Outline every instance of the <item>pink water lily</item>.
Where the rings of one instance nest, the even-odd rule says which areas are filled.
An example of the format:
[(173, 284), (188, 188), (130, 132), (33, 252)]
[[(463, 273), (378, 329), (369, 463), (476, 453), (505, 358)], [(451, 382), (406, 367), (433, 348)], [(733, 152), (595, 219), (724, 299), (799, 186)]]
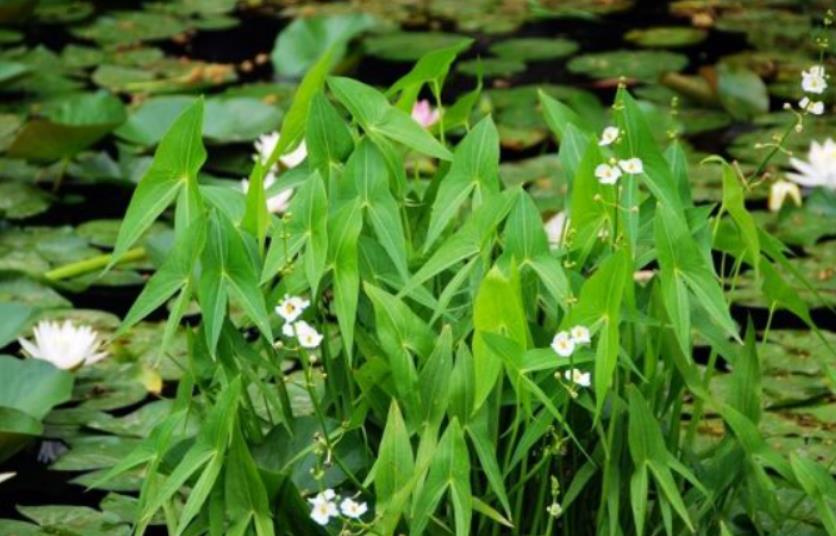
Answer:
[(416, 101), (411, 112), (411, 117), (424, 128), (428, 128), (437, 122), (440, 117), (440, 113), (438, 109), (433, 107), (426, 98)]

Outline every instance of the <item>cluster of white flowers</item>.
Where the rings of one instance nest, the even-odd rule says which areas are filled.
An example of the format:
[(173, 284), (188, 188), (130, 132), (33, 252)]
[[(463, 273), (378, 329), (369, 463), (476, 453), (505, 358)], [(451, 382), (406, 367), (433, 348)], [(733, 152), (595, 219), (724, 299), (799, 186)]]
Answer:
[(589, 344), (591, 340), (589, 331), (587, 327), (578, 324), (567, 331), (560, 331), (554, 337), (551, 344), (552, 349), (559, 355), (563, 357), (569, 357), (574, 351), (576, 346)]
[[(815, 65), (801, 73), (802, 77), (801, 87), (805, 92), (816, 95), (820, 95), (827, 89), (828, 85), (826, 80), (827, 76), (823, 65)], [(814, 100), (805, 95), (799, 102), (799, 105), (802, 110), (815, 115), (820, 115), (824, 113), (824, 102), (819, 100)]]
[(283, 318), (285, 322), (282, 328), (282, 333), (287, 337), (296, 337), (302, 347), (309, 349), (314, 349), (318, 347), (323, 339), (323, 335), (319, 333), (316, 329), (305, 321), (298, 319), (310, 304), (310, 302), (298, 296), (285, 295), (284, 298), (275, 309), (276, 313)]
[(595, 175), (601, 184), (615, 184), (621, 176), (622, 172), (631, 175), (637, 175), (643, 173), (643, 162), (637, 157), (627, 159), (617, 160), (617, 166), (614, 160), (609, 163), (603, 163), (598, 165), (595, 170)]
[(440, 117), (440, 111), (436, 108), (432, 107), (428, 100), (422, 99), (415, 102), (411, 111), (411, 118), (424, 128), (428, 128), (437, 122)]
[[(261, 135), (255, 142), (254, 146), (256, 150), (253, 159), (263, 164), (267, 163), (272, 152), (278, 143), (280, 136), (278, 132)], [(293, 189), (286, 189), (267, 199), (267, 206), (270, 213), (282, 213), (287, 211), (290, 199), (293, 194)], [(304, 161), (307, 156), (306, 146), (304, 140), (298, 147), (288, 154), (279, 157), (279, 161), (287, 168), (294, 168)], [(265, 190), (271, 187), (276, 181), (278, 168), (275, 164), (266, 174), (263, 181), (263, 185)], [(241, 184), (242, 190), (246, 193), (249, 188), (249, 179), (242, 179)]]
[(309, 517), (319, 525), (324, 526), (328, 524), (332, 518), (337, 517), (341, 514), (346, 517), (352, 519), (358, 519), (368, 511), (367, 503), (363, 502), (358, 502), (348, 497), (345, 498), (341, 501), (338, 510), (337, 503), (339, 498), (331, 488), (319, 493), (308, 502), (313, 506)]
[(33, 358), (48, 361), (59, 369), (71, 370), (97, 362), (107, 357), (107, 352), (102, 350), (103, 341), (95, 330), (88, 326), (75, 326), (70, 320), (66, 320), (62, 323), (50, 321), (40, 321), (33, 330), (34, 342), (20, 337), (18, 341), (26, 354)]

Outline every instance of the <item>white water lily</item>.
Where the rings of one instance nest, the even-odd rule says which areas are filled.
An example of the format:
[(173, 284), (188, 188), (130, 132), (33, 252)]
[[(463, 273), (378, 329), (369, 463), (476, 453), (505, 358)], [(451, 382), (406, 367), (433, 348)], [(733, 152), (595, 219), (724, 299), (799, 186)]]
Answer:
[(552, 216), (545, 224), (544, 226), (548, 241), (550, 245), (556, 247), (560, 245), (567, 218), (567, 215), (565, 211), (560, 211)]
[(309, 300), (307, 300), (299, 296), (293, 296), (286, 294), (283, 299), (275, 309), (276, 313), (284, 319), (288, 323), (294, 323), (310, 304)]
[(836, 190), (836, 142), (829, 138), (822, 143), (812, 141), (808, 154), (808, 162), (795, 158), (790, 158), (790, 162), (797, 172), (786, 173), (788, 178), (801, 186), (810, 188), (821, 187), (831, 190)]
[(107, 357), (107, 352), (102, 350), (102, 341), (97, 332), (88, 326), (75, 326), (69, 319), (61, 323), (50, 321), (40, 321), (33, 330), (34, 342), (20, 337), (18, 341), (26, 354), (33, 358), (47, 361), (61, 369), (75, 369), (83, 365), (90, 365)]
[(572, 340), (576, 345), (589, 344), (591, 340), (590, 332), (588, 328), (582, 325), (573, 326), (569, 331)]
[(16, 472), (3, 472), (5, 473), (0, 473), (0, 483), (2, 483), (16, 476)]
[(332, 489), (328, 489), (316, 495), (313, 499), (309, 499), (309, 503), (313, 506), (310, 515), (311, 519), (321, 526), (327, 525), (332, 517), (337, 517), (339, 514), (335, 500), (337, 496)]
[(595, 172), (594, 172), (600, 183), (605, 184), (615, 184), (621, 175), (621, 170), (616, 166), (611, 166), (605, 163), (602, 163), (596, 167)]
[(778, 180), (771, 185), (768, 201), (768, 206), (769, 210), (775, 212), (779, 211), (788, 197), (799, 207), (802, 205), (801, 193), (797, 184), (788, 181)]
[(411, 117), (424, 128), (428, 128), (437, 122), (440, 117), (440, 113), (438, 109), (433, 107), (427, 99), (422, 99), (415, 102), (411, 112)]
[(315, 328), (304, 321), (299, 321), (292, 325), (300, 345), (307, 349), (314, 349), (318, 347), (323, 339), (323, 335), (318, 332)]
[(340, 510), (344, 516), (354, 519), (358, 519), (368, 511), (368, 505), (364, 502), (357, 502), (350, 498), (345, 498), (340, 505)]
[[(275, 131), (271, 133), (262, 135), (255, 141), (254, 146), (257, 152), (254, 158), (264, 164), (268, 162), (269, 158), (279, 141), (280, 137), (279, 133)], [(305, 143), (303, 140), (298, 147), (291, 152), (279, 157), (279, 161), (287, 168), (294, 168), (304, 161), (307, 156), (307, 152)]]
[(562, 331), (556, 334), (552, 340), (551, 347), (559, 356), (566, 357), (570, 356), (574, 351), (576, 343), (568, 332)]
[(579, 369), (573, 368), (564, 372), (564, 377), (566, 380), (571, 382), (582, 387), (590, 387), (591, 383), (591, 373), (582, 371)]
[(826, 90), (827, 86), (825, 69), (823, 65), (815, 65), (802, 72), (802, 89), (806, 92), (818, 94), (822, 94)]
[(622, 171), (628, 174), (634, 175), (643, 173), (643, 164), (642, 159), (635, 157), (628, 159), (619, 161), (618, 164)]
[(822, 115), (824, 112), (824, 103), (821, 101), (813, 101), (805, 96), (799, 102), (799, 107), (803, 110), (811, 114), (816, 115)]
[[(294, 191), (291, 187), (282, 191), (272, 196), (267, 199), (267, 208), (270, 213), (283, 213), (287, 211), (289, 207), (289, 203)], [(265, 191), (273, 185), (277, 179), (274, 171), (270, 170), (266, 175), (263, 182), (263, 187)], [(249, 188), (249, 183), (248, 179), (242, 179), (241, 183), (242, 191), (246, 194)]]
[(620, 134), (619, 128), (612, 126), (607, 126), (603, 131), (598, 143), (600, 147), (601, 146), (606, 146), (610, 145), (617, 140)]

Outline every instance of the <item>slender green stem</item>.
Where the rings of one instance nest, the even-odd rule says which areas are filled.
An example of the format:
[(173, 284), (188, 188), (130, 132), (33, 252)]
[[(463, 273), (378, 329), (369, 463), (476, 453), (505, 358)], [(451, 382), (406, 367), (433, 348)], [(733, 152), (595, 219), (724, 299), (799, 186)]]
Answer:
[[(52, 270), (48, 271), (43, 274), (44, 278), (51, 282), (56, 282), (62, 280), (80, 276), (102, 269), (109, 265), (113, 257), (112, 254), (105, 254), (61, 266)], [(118, 263), (126, 263), (140, 260), (146, 257), (147, 253), (144, 247), (138, 247), (128, 250), (125, 254), (119, 258)]]

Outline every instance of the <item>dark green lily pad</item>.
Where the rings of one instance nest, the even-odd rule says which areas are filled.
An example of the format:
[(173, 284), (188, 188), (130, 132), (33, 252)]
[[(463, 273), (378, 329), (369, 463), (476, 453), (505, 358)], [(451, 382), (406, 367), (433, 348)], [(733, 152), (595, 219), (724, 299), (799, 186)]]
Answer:
[(123, 122), (126, 117), (123, 103), (108, 93), (101, 91), (94, 93), (84, 93), (53, 99), (44, 103), (40, 111), (41, 118), (30, 119), (18, 133), (9, 150), (9, 155), (38, 160), (51, 160), (69, 157), (94, 143)]
[(578, 44), (572, 40), (561, 38), (513, 38), (494, 43), (489, 50), (495, 55), (500, 57), (524, 62), (529, 61), (539, 61), (564, 57), (572, 54), (578, 50)]
[(685, 47), (700, 43), (707, 37), (707, 33), (704, 29), (690, 27), (678, 26), (665, 26), (630, 30), (624, 37), (626, 40), (642, 47), (663, 48)]
[(428, 52), (440, 48), (448, 47), (460, 42), (465, 36), (458, 34), (435, 32), (395, 32), (370, 36), (364, 40), (364, 46), (367, 54), (372, 56), (391, 61), (413, 62)]
[(73, 0), (74, 1), (52, 2), (39, 2), (34, 12), (34, 16), (39, 23), (48, 24), (63, 24), (81, 21), (93, 14), (94, 8), (92, 2)]
[(0, 280), (0, 301), (20, 302), (39, 310), (70, 307), (72, 303), (49, 287), (22, 275), (1, 275)]
[(24, 35), (18, 31), (5, 28), (0, 28), (0, 44), (4, 44), (4, 45), (17, 43), (23, 40)]
[(648, 82), (655, 81), (663, 72), (680, 71), (688, 65), (688, 58), (683, 55), (667, 51), (652, 51), (618, 50), (607, 52), (584, 54), (571, 59), (567, 66), (571, 72), (586, 75), (592, 78), (601, 79), (614, 79), (622, 77)]
[(13, 80), (27, 73), (29, 69), (25, 64), (8, 62), (2, 61), (4, 62), (0, 62), (0, 85), (8, 81)]
[(117, 11), (101, 15), (91, 23), (86, 25), (72, 28), (71, 32), (78, 37), (109, 45), (124, 45), (141, 42), (167, 39), (187, 30), (189, 26), (180, 19), (166, 14), (141, 11)]
[(48, 533), (56, 533), (83, 534), (87, 536), (128, 536), (131, 532), (130, 526), (120, 522), (118, 518), (112, 518), (99, 511), (88, 507), (74, 506), (54, 505), (50, 506), (18, 506), (18, 510), (21, 514), (35, 522)]
[(480, 58), (459, 63), (457, 68), (458, 72), (472, 76), (477, 76), (481, 73), (484, 77), (505, 77), (525, 71), (526, 67), (525, 63), (513, 59), (499, 58)]
[(47, 210), (51, 203), (51, 198), (47, 193), (31, 185), (19, 182), (2, 182), (0, 185), (0, 216), (9, 219), (24, 219), (41, 213)]
[(164, 57), (139, 67), (114, 64), (105, 64), (96, 69), (91, 78), (97, 85), (118, 93), (138, 93), (149, 94), (199, 91), (210, 87), (235, 81), (238, 77), (230, 65), (210, 63), (193, 60), (182, 61), (172, 58)]

